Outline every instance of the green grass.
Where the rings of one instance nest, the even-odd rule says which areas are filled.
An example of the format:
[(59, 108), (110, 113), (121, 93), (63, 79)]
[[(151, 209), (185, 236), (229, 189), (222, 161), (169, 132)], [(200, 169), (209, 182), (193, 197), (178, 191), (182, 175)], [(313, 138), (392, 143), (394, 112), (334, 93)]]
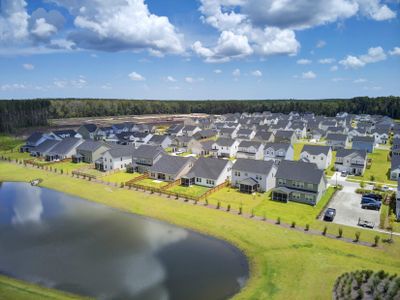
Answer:
[(54, 290), (48, 289), (14, 279), (13, 279), (0, 275), (0, 299), (25, 300), (50, 299), (58, 300), (73, 299), (84, 299), (81, 297), (77, 296), (63, 292)]
[(168, 184), (168, 182), (160, 181), (155, 180), (150, 178), (146, 178), (146, 179), (141, 180), (135, 183), (142, 185), (143, 186), (144, 186), (156, 188), (160, 188)]
[(125, 183), (141, 175), (142, 174), (136, 173), (130, 173), (122, 172), (118, 172), (113, 174), (107, 175), (102, 177), (101, 180), (108, 182), (122, 184), (120, 183)]
[(63, 161), (61, 162), (51, 163), (47, 166), (51, 167), (50, 166), (54, 169), (55, 168), (58, 170), (56, 171), (62, 170), (65, 172), (71, 173), (72, 171), (80, 169), (88, 166), (88, 164), (84, 163), (75, 163), (68, 161)]
[(20, 146), (24, 143), (24, 141), (20, 139), (17, 139), (14, 137), (6, 135), (0, 135), (0, 151), (7, 151), (14, 150), (18, 150)]
[[(129, 212), (156, 218), (223, 239), (239, 247), (249, 259), (251, 276), (245, 287), (233, 298), (243, 299), (331, 299), (335, 279), (343, 273), (359, 269), (384, 270), (390, 273), (400, 273), (400, 238), (394, 237), (394, 244), (381, 243), (379, 248), (362, 246), (324, 237), (320, 235), (310, 235), (301, 231), (293, 230), (276, 225), (245, 218), (218, 210), (206, 208), (202, 205), (193, 205), (152, 194), (102, 185), (97, 183), (34, 169), (29, 169), (14, 164), (0, 163), (0, 181), (27, 181), (34, 178), (43, 178), (41, 186), (53, 189)], [(387, 235), (368, 230), (339, 226), (344, 228), (344, 236), (354, 236), (355, 229), (361, 232), (361, 240), (373, 241), (374, 236), (378, 234), (384, 239)], [(311, 209), (310, 213), (315, 214), (316, 210), (303, 205), (298, 213), (303, 215), (305, 208)], [(338, 226), (330, 224), (328, 232), (337, 233)], [(286, 212), (295, 216), (294, 204), (290, 203), (286, 207), (294, 209)], [(310, 226), (313, 228), (325, 224), (317, 221)], [(13, 294), (8, 294), (6, 299), (16, 299)], [(33, 299), (44, 299), (39, 296)]]
[(178, 185), (168, 189), (168, 191), (169, 191), (181, 194), (187, 196), (191, 196), (195, 197), (199, 196), (203, 194), (209, 190), (209, 188), (196, 185), (191, 185), (193, 186), (187, 187)]
[(293, 221), (300, 225), (310, 224), (316, 221), (316, 217), (334, 193), (334, 188), (330, 187), (315, 207), (309, 205), (293, 202), (284, 203), (271, 200), (271, 193), (259, 193), (252, 195), (239, 192), (237, 189), (226, 187), (208, 197), (209, 204), (217, 204), (219, 201), (222, 208), (227, 208), (228, 204), (231, 206), (231, 209), (238, 210), (241, 205), (244, 213), (250, 213), (253, 211), (256, 216), (264, 217), (264, 215), (269, 219), (276, 220), (279, 216), (282, 222), (289, 223), (289, 224)]
[(368, 153), (368, 158), (372, 159), (372, 163), (370, 168), (365, 170), (363, 176), (349, 176), (348, 179), (353, 179), (366, 181), (370, 181), (372, 174), (375, 178), (375, 182), (386, 183), (396, 184), (396, 181), (389, 180), (389, 172), (391, 164), (387, 158), (390, 150), (375, 149), (373, 153)]

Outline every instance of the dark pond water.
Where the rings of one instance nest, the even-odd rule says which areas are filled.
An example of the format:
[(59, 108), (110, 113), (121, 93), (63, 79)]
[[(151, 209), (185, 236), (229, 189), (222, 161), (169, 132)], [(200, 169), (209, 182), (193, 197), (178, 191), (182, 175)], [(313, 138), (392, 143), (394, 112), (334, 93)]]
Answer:
[(124, 213), (55, 191), (31, 186), (25, 183), (1, 183), (0, 188), (0, 273), (45, 286), (79, 294), (104, 299), (180, 299), (189, 300), (202, 299), (225, 299), (238, 292), (248, 278), (248, 264), (243, 254), (234, 247), (222, 241), (181, 228), (151, 219)]

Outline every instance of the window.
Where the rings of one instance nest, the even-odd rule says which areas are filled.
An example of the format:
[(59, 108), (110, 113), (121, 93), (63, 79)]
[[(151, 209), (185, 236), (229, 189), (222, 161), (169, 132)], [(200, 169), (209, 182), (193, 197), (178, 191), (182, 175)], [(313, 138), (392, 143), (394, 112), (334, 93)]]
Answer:
[(196, 178), (196, 182), (201, 182), (201, 178)]

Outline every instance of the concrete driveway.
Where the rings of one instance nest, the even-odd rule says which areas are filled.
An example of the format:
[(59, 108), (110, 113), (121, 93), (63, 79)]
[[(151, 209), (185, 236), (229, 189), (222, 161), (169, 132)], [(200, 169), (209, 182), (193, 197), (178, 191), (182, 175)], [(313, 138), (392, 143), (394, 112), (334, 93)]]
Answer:
[[(362, 209), (360, 204), (361, 200), (361, 195), (354, 192), (359, 187), (359, 183), (346, 182), (345, 177), (341, 177), (339, 173), (337, 178), (338, 184), (343, 185), (343, 190), (337, 192), (330, 202), (329, 207), (336, 209), (336, 216), (333, 222), (340, 224), (357, 227), (358, 222), (359, 218), (366, 220), (371, 221), (375, 223), (374, 229), (378, 228), (380, 219), (380, 215), (379, 211)], [(329, 183), (334, 185), (336, 182), (336, 177), (335, 173), (329, 181)]]

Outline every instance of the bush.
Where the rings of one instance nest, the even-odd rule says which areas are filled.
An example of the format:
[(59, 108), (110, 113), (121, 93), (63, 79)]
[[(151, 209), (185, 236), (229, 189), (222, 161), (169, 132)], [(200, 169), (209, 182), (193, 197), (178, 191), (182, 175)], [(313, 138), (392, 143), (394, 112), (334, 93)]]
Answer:
[(228, 204), (227, 209), (228, 213), (229, 212), (231, 207), (230, 204)]
[(338, 233), (338, 237), (341, 238), (342, 238), (343, 234), (343, 229), (340, 227), (339, 226)]
[(309, 231), (310, 227), (309, 223), (308, 225), (307, 223), (305, 226), (305, 231)]
[(325, 236), (327, 232), (327, 228), (328, 230), (327, 226), (324, 226), (324, 228), (322, 234), (323, 235)]
[(379, 243), (380, 239), (380, 238), (377, 234), (374, 238), (374, 246), (377, 247)]
[(282, 218), (278, 217), (276, 223), (277, 224), (281, 224), (281, 219)]
[(370, 181), (375, 181), (375, 176), (373, 175), (370, 176)]
[(355, 233), (355, 242), (359, 242), (360, 237), (361, 233), (362, 232), (358, 231), (356, 232)]
[(296, 226), (296, 222), (294, 221), (292, 221), (291, 226), (293, 228), (297, 227)]
[(365, 188), (365, 182), (363, 181), (361, 181), (359, 185), (360, 185), (360, 188)]
[(216, 209), (220, 209), (220, 201), (218, 201), (217, 204)]

